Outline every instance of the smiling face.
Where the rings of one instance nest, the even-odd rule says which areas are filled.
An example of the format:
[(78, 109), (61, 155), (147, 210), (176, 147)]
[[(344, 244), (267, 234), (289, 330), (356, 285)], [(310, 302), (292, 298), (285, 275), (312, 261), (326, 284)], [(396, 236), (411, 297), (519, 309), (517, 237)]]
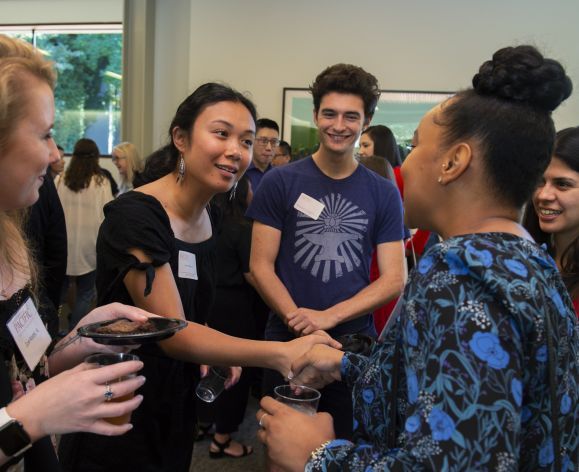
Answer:
[(361, 157), (368, 157), (374, 155), (374, 143), (367, 132), (361, 135), (359, 143), (360, 147), (358, 155)]
[(49, 164), (58, 160), (59, 153), (51, 134), (54, 117), (54, 100), (52, 91), (49, 84), (27, 74), (23, 79), (22, 89), (26, 95), (26, 101), (20, 117), (14, 126), (13, 131), (7, 142), (6, 148), (0, 151), (0, 210), (10, 210), (24, 208), (33, 204), (38, 198), (38, 191), (44, 180)]
[(237, 102), (223, 101), (206, 107), (199, 115), (195, 121), (190, 137), (177, 128), (173, 132), (173, 139), (176, 146), (183, 154), (185, 161), (185, 181), (190, 179), (201, 185), (211, 194), (227, 192), (243, 174), (249, 165), (255, 133), (255, 123), (248, 109), (242, 104)]
[(533, 204), (538, 217), (541, 230), (548, 233), (574, 236), (579, 234), (579, 173), (573, 170), (557, 157), (553, 157), (543, 176), (543, 180), (533, 195)]
[(356, 95), (332, 92), (323, 96), (320, 102), (320, 106), (318, 111), (314, 113), (314, 121), (318, 128), (318, 133), (320, 141), (320, 149), (335, 154), (353, 156), (354, 147), (366, 123), (364, 113), (364, 104), (362, 98)]

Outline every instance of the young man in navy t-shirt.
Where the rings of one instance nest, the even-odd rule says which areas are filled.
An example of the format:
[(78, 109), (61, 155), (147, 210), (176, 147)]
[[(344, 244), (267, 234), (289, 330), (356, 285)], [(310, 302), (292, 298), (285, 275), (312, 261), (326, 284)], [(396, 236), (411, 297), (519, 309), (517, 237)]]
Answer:
[[(372, 311), (400, 294), (405, 281), (403, 238), (403, 211), (399, 193), (392, 183), (358, 164), (354, 157), (354, 147), (362, 131), (370, 124), (380, 93), (376, 77), (353, 65), (338, 64), (323, 71), (310, 88), (314, 99), (314, 120), (318, 128), (320, 147), (312, 156), (287, 166), (271, 170), (263, 178), (246, 215), (254, 220), (250, 268), (260, 293), (272, 310), (266, 330), (266, 339), (284, 341), (322, 329), (334, 337), (346, 334), (361, 333), (375, 335), (372, 319)], [(350, 438), (352, 433), (351, 394), (340, 381), (323, 388), (319, 411), (328, 411), (333, 417), (337, 437)], [(285, 382), (277, 372), (266, 371), (264, 378), (264, 393), (270, 394), (274, 386)], [(371, 257), (376, 247), (381, 276), (372, 284), (369, 280)]]

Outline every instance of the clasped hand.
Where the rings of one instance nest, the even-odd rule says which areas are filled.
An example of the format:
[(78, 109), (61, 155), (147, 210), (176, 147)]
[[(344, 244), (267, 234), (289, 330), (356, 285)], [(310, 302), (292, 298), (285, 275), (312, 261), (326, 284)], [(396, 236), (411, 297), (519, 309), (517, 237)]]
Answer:
[(303, 385), (316, 388), (321, 388), (333, 382), (341, 379), (341, 364), (344, 353), (336, 348), (322, 344), (316, 344), (308, 351), (303, 355), (292, 362), (291, 370), (292, 374), (290, 381), (294, 385), (298, 386)]
[(336, 326), (337, 322), (333, 318), (326, 310), (322, 311), (305, 308), (298, 308), (298, 309), (290, 313), (286, 317), (286, 322), (289, 329), (297, 336), (302, 336), (314, 333), (315, 331), (322, 330), (328, 330)]

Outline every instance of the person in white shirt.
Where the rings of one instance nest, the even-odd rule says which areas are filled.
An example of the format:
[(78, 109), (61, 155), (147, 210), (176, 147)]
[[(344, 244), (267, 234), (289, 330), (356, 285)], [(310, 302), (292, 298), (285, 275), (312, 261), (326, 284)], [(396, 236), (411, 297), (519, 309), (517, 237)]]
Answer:
[(98, 164), (100, 152), (95, 142), (90, 139), (82, 138), (75, 145), (70, 164), (65, 172), (62, 182), (57, 183), (58, 193), (63, 207), (66, 223), (68, 247), (67, 276), (69, 284), (73, 279), (76, 285), (76, 295), (69, 321), (69, 326), (74, 326), (90, 309), (96, 295), (95, 283), (96, 271), (96, 242), (99, 228), (104, 218), (103, 208), (113, 197), (110, 184), (102, 173)]

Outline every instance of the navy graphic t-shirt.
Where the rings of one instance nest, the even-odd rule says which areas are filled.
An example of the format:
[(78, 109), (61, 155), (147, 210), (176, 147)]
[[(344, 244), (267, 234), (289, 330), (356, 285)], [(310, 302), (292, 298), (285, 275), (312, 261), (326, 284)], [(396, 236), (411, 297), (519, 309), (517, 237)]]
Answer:
[[(353, 296), (368, 285), (372, 252), (377, 244), (402, 240), (404, 234), (402, 205), (399, 193), (394, 184), (364, 167), (359, 165), (353, 174), (344, 179), (337, 180), (329, 178), (317, 167), (312, 158), (310, 157), (286, 166), (275, 168), (264, 176), (247, 213), (248, 217), (281, 231), (280, 247), (275, 266), (276, 273), (286, 287), (297, 306), (319, 310), (323, 310)], [(346, 322), (329, 331), (331, 335), (337, 335), (371, 330), (371, 314)], [(316, 220), (293, 207), (302, 193), (322, 203), (325, 208)], [(287, 328), (277, 316), (271, 316), (268, 326), (268, 334), (277, 333), (276, 339), (288, 339), (292, 337)]]

